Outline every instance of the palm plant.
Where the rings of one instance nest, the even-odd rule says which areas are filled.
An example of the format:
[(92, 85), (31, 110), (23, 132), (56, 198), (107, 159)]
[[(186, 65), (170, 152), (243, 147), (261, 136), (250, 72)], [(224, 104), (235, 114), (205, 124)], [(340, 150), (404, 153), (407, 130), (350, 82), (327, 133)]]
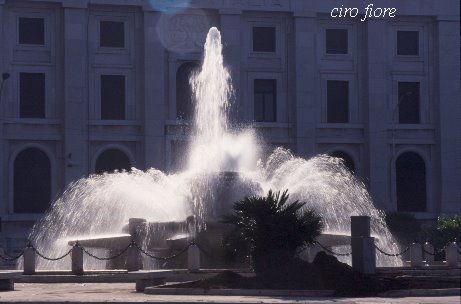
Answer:
[(279, 191), (274, 193), (270, 190), (266, 197), (251, 196), (235, 203), (233, 207), (234, 214), (227, 216), (224, 221), (236, 227), (226, 240), (228, 247), (239, 247), (242, 241), (251, 257), (254, 269), (257, 274), (266, 273), (280, 268), (289, 260), (293, 259), (298, 247), (314, 242), (321, 232), (323, 225), (320, 217), (312, 210), (303, 209), (304, 202), (295, 201), (288, 204), (289, 195), (286, 189), (281, 195)]

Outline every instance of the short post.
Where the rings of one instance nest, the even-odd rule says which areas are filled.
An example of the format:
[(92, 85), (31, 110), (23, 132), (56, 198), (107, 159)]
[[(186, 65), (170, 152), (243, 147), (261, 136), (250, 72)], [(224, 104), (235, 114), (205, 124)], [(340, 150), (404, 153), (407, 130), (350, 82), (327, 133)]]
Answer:
[(24, 250), (24, 256), (23, 254), (24, 264), (24, 268), (23, 273), (27, 275), (33, 274), (35, 273), (36, 261), (35, 251), (33, 247), (29, 246), (27, 246)]
[(425, 242), (424, 247), (423, 245), (424, 251), (424, 259), (427, 265), (434, 262), (434, 255), (435, 249), (434, 251), (434, 246), (428, 242)]
[(71, 252), (72, 266), (72, 274), (76, 275), (80, 275), (84, 273), (83, 266), (83, 250), (77, 242), (73, 247)]
[(129, 230), (129, 234), (133, 236), (137, 234), (143, 225), (147, 222), (146, 219), (142, 218), (129, 218), (129, 225), (128, 223)]
[(460, 254), (458, 253), (458, 249), (461, 253), (461, 250), (460, 250), (455, 242), (449, 242), (445, 250), (446, 258), (446, 262), (447, 266), (452, 267), (457, 267), (459, 263), (460, 258)]
[(136, 271), (140, 270), (142, 265), (141, 254), (137, 247), (132, 244), (127, 250), (127, 258), (126, 263), (128, 272), (129, 271)]
[(422, 252), (422, 246), (419, 242), (415, 242), (410, 245), (410, 266), (413, 267), (422, 267), (423, 263), (422, 264), (423, 259)]
[(188, 254), (187, 258), (188, 264), (187, 262), (188, 268), (188, 270), (199, 270), (200, 268), (200, 251), (197, 245), (195, 244), (191, 244), (188, 248), (187, 254)]
[(376, 254), (374, 244), (374, 238), (370, 236), (371, 229), (370, 226), (370, 216), (351, 216), (351, 236), (352, 258), (352, 265), (353, 269), (359, 272), (366, 274), (374, 274), (376, 269)]
[[(0, 248), (0, 255), (2, 256), (6, 256), (4, 249), (1, 247)], [(2, 259), (0, 259), (0, 266), (3, 266), (5, 263), (6, 262)]]

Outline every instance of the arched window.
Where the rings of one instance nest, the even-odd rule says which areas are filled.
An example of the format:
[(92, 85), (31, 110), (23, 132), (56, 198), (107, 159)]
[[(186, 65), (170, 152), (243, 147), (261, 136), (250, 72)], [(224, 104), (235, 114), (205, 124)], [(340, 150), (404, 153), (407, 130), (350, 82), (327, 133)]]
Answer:
[(396, 180), (397, 202), (397, 210), (404, 212), (422, 212), (426, 211), (426, 169), (424, 160), (416, 153), (412, 152), (406, 152), (399, 156), (396, 161)]
[(125, 170), (129, 171), (131, 168), (130, 160), (125, 153), (117, 149), (108, 149), (99, 155), (96, 161), (95, 167), (95, 171), (97, 174), (101, 174), (105, 172), (112, 172), (116, 170)]
[(194, 71), (198, 69), (198, 64), (192, 62), (188, 62), (181, 65), (177, 71), (176, 78), (176, 115), (178, 119), (190, 120), (193, 116), (193, 102), (192, 89), (189, 82), (190, 77)]
[(346, 153), (342, 151), (335, 151), (331, 153), (330, 152), (330, 156), (342, 159), (345, 166), (353, 173), (355, 172), (355, 165), (353, 159)]
[(42, 151), (36, 148), (29, 148), (20, 152), (16, 157), (14, 161), (14, 173), (13, 190), (14, 212), (17, 213), (40, 213), (45, 212), (50, 205), (51, 201), (51, 165), (48, 156)]

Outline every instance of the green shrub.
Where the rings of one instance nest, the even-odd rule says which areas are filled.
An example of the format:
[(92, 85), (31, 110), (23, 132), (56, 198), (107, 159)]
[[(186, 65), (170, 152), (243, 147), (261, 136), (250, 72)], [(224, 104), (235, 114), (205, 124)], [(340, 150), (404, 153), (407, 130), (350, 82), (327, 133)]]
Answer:
[(225, 240), (225, 247), (234, 251), (240, 251), (240, 255), (250, 254), (252, 261), (252, 265), (257, 275), (277, 272), (289, 260), (293, 259), (298, 247), (314, 242), (321, 232), (323, 225), (320, 217), (312, 210), (301, 210), (305, 204), (298, 201), (287, 203), (289, 198), (288, 191), (274, 193), (270, 190), (266, 197), (252, 196), (234, 203), (232, 215), (225, 217), (224, 222), (234, 225), (235, 229), (228, 236)]
[(424, 233), (427, 240), (435, 247), (439, 249), (446, 245), (448, 242), (456, 240), (461, 242), (461, 217), (457, 215), (452, 216), (454, 217), (439, 216), (436, 224), (428, 228)]

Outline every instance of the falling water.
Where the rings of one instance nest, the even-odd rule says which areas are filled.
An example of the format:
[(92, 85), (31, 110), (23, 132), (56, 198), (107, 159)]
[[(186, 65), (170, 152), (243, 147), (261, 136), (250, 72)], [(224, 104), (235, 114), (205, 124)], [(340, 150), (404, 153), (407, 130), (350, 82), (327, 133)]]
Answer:
[[(350, 215), (369, 215), (372, 219), (372, 234), (378, 238), (378, 245), (394, 253), (398, 248), (364, 186), (344, 166), (339, 159), (321, 155), (308, 159), (297, 158), (284, 148), (277, 148), (264, 160), (260, 155), (255, 131), (251, 129), (234, 129), (230, 127), (227, 118), (233, 92), (230, 75), (223, 63), (221, 37), (217, 28), (211, 28), (206, 39), (203, 64), (200, 72), (192, 76), (190, 82), (194, 91), (195, 107), (194, 131), (191, 140), (188, 166), (178, 173), (169, 174), (153, 169), (142, 171), (134, 169), (130, 172), (96, 175), (81, 179), (71, 184), (63, 194), (53, 204), (46, 216), (34, 226), (30, 239), (41, 253), (55, 258), (69, 250), (68, 241), (97, 236), (119, 234), (130, 218), (144, 218), (149, 222), (183, 221), (193, 213), (199, 220), (201, 229), (206, 229), (206, 222), (218, 213), (215, 194), (220, 185), (215, 178), (223, 171), (237, 171), (247, 190), (235, 189), (229, 195), (234, 201), (242, 198), (249, 188), (254, 195), (264, 195), (269, 189), (276, 190), (289, 189), (291, 198), (306, 202), (306, 208), (313, 208), (322, 216), (325, 224), (325, 233), (348, 234), (350, 230)], [(69, 269), (69, 262), (67, 258), (59, 262), (50, 262), (39, 258), (38, 269)], [(401, 266), (400, 260), (378, 255), (378, 266)], [(104, 269), (103, 263), (93, 259), (85, 259), (85, 269)]]

